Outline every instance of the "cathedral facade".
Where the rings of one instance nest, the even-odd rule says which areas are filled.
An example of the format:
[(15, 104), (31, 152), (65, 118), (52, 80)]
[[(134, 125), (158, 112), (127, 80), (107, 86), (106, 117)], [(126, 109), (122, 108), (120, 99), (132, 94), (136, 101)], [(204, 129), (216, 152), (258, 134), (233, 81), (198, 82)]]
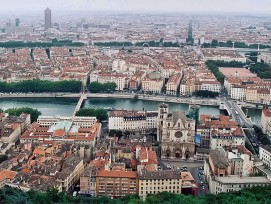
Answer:
[(157, 128), (157, 139), (160, 145), (161, 153), (161, 159), (175, 159), (192, 160), (194, 159), (195, 149), (194, 134), (195, 136), (195, 121), (191, 119), (187, 118), (185, 112), (178, 111), (174, 111), (169, 113), (167, 104), (161, 104), (158, 111)]

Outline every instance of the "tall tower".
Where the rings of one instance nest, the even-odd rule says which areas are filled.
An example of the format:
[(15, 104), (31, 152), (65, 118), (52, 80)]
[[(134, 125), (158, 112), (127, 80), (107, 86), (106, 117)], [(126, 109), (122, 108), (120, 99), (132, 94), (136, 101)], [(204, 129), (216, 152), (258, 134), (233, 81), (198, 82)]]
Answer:
[(20, 25), (20, 20), (21, 19), (17, 18), (15, 20), (15, 27), (19, 27)]
[(189, 25), (188, 31), (188, 35), (186, 41), (187, 44), (189, 45), (193, 45), (194, 44), (193, 31), (193, 27), (192, 20), (190, 20)]
[(165, 130), (167, 128), (166, 124), (165, 120), (166, 121), (168, 114), (168, 105), (164, 103), (160, 105), (159, 106), (158, 114), (157, 127), (157, 141), (160, 142), (163, 140), (163, 136), (165, 133), (164, 129)]
[(45, 28), (46, 30), (52, 27), (52, 23), (51, 10), (48, 8), (46, 8), (44, 12), (45, 18)]

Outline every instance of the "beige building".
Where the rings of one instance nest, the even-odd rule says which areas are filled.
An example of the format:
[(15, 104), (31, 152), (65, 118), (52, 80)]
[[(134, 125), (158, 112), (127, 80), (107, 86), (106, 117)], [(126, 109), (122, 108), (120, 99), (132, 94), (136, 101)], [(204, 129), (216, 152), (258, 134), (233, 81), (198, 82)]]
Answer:
[(145, 200), (148, 194), (157, 194), (161, 192), (167, 192), (179, 194), (181, 193), (182, 186), (182, 182), (180, 172), (176, 171), (159, 171), (151, 172), (143, 171), (138, 175), (139, 189), (139, 194), (138, 194), (141, 199)]
[(166, 85), (166, 94), (171, 95), (177, 95), (177, 93), (180, 83), (181, 78), (181, 74), (179, 73), (180, 74), (176, 74), (170, 77)]
[(123, 197), (127, 195), (131, 195), (138, 194), (138, 183), (137, 172), (118, 170), (100, 170), (97, 175), (96, 180), (96, 195), (99, 196), (108, 196), (112, 198), (121, 197)]
[(113, 130), (132, 131), (134, 132), (139, 131), (146, 131), (151, 129), (155, 129), (157, 126), (157, 115), (158, 115), (157, 111), (135, 111), (119, 110), (115, 110), (110, 112), (109, 117), (109, 130)]
[(263, 162), (264, 166), (268, 168), (270, 171), (271, 169), (271, 145), (262, 145), (259, 150), (260, 158)]
[(160, 72), (156, 71), (151, 71), (147, 73), (145, 78), (142, 79), (142, 91), (149, 93), (161, 93), (164, 84), (164, 80), (163, 77), (162, 77)]
[(246, 91), (246, 101), (251, 102), (257, 102), (257, 97), (258, 99), (257, 95), (258, 97), (257, 92), (257, 88), (252, 87), (248, 87)]
[(94, 167), (88, 167), (86, 168), (85, 168), (80, 177), (80, 193), (83, 194), (89, 194), (93, 196), (97, 195), (96, 194), (96, 178), (98, 171), (98, 169)]
[(217, 194), (223, 192), (239, 191), (240, 190), (247, 187), (260, 186), (266, 186), (271, 185), (271, 181), (267, 178), (263, 176), (261, 177), (256, 177), (244, 176), (240, 175), (240, 169), (244, 169), (241, 166), (243, 165), (241, 159), (236, 159), (237, 157), (229, 159), (224, 156), (219, 150), (210, 151), (209, 158), (205, 160), (204, 167), (204, 172), (206, 180), (209, 184), (209, 189), (210, 193)]
[(270, 135), (271, 133), (271, 110), (269, 109), (264, 109), (262, 110), (261, 121), (261, 126), (264, 133)]
[(164, 81), (161, 79), (154, 80), (148, 79), (147, 78), (142, 80), (142, 89), (144, 92), (159, 93), (157, 94), (161, 93), (163, 85), (164, 85)]
[(75, 186), (79, 181), (81, 173), (83, 172), (84, 168), (83, 160), (78, 158), (79, 157), (69, 157), (64, 163), (62, 167), (63, 171), (56, 173), (57, 181), (61, 182), (62, 186), (62, 191), (68, 192), (72, 191)]

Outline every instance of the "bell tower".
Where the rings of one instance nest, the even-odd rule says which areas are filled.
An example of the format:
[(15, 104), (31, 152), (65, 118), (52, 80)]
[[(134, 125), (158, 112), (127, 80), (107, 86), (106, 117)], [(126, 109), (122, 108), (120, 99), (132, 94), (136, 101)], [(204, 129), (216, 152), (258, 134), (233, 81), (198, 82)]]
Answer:
[(164, 103), (160, 105), (159, 106), (158, 114), (157, 127), (157, 141), (160, 142), (161, 142), (164, 134), (166, 134), (166, 123), (165, 119), (166, 121), (168, 114), (168, 105)]

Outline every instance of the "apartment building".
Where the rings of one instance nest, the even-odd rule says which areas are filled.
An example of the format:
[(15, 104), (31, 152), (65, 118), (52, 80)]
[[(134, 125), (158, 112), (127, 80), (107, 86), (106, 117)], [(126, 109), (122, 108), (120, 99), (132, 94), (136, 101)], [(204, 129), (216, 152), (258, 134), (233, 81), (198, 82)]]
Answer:
[(148, 72), (144, 78), (142, 78), (142, 91), (146, 92), (147, 93), (161, 93), (164, 83), (164, 79), (159, 71), (153, 70), (149, 71)]
[[(49, 118), (41, 118), (37, 120), (41, 123), (33, 123), (29, 129), (23, 133), (20, 139), (20, 143), (25, 143), (30, 142), (39, 143), (43, 141), (55, 141), (61, 143), (61, 142), (74, 143), (84, 145), (88, 145), (93, 149), (97, 140), (101, 134), (101, 123), (94, 123), (93, 125), (89, 125), (97, 119), (89, 118), (90, 120), (86, 118), (76, 118), (79, 120), (59, 120), (59, 118), (53, 118), (47, 117)], [(82, 126), (78, 125), (81, 124)]]
[(169, 95), (177, 95), (179, 86), (180, 84), (181, 79), (181, 75), (180, 73), (178, 74), (172, 75), (169, 79), (166, 85), (166, 94)]
[(0, 170), (0, 189), (4, 187), (6, 184), (7, 183), (14, 179), (17, 173), (17, 172), (9, 170)]
[(220, 93), (221, 89), (221, 86), (220, 81), (219, 83), (216, 79), (215, 81), (200, 81), (197, 85), (199, 86), (198, 90), (204, 91), (208, 91)]
[(153, 129), (155, 129), (157, 125), (157, 120), (158, 112), (156, 111), (136, 111), (118, 110), (114, 110), (109, 113), (109, 130), (118, 130), (127, 131), (125, 130), (132, 131), (145, 131)]
[(219, 60), (227, 62), (235, 61), (239, 62), (246, 63), (246, 58), (243, 56), (242, 56), (237, 52), (233, 50), (228, 50), (210, 49), (202, 49), (203, 59), (205, 61), (212, 60), (216, 61)]
[(148, 194), (157, 194), (161, 192), (167, 192), (179, 194), (181, 193), (182, 185), (182, 181), (180, 172), (176, 171), (156, 171), (154, 172), (142, 171), (138, 176), (139, 189), (138, 190), (139, 194), (138, 194), (141, 199), (145, 200)]
[(231, 120), (228, 116), (217, 116), (205, 115), (201, 115), (200, 118), (200, 124), (197, 129), (197, 133), (200, 135), (201, 139), (201, 147), (206, 148), (215, 149), (219, 147), (230, 146), (232, 146), (230, 147), (242, 145), (243, 147), (245, 143), (244, 138), (245, 140), (244, 134), (242, 130), (235, 121)]
[(264, 133), (270, 135), (271, 133), (271, 110), (269, 109), (264, 109), (262, 110), (261, 121), (261, 125), (263, 132)]
[(86, 167), (80, 176), (80, 193), (83, 194), (89, 195), (96, 196), (96, 177), (99, 170), (98, 168), (94, 167)]
[(271, 170), (271, 145), (264, 145), (260, 146), (259, 153), (261, 161), (262, 160), (265, 167)]
[(219, 150), (214, 150), (210, 152), (209, 157), (205, 160), (204, 167), (204, 171), (206, 180), (209, 184), (209, 189), (210, 193), (217, 194), (223, 192), (239, 191), (240, 190), (247, 187), (260, 186), (266, 186), (271, 185), (271, 181), (267, 178), (263, 176), (261, 177), (257, 177), (245, 176), (241, 175), (237, 169), (242, 167), (242, 162), (240, 159), (236, 160), (229, 159), (224, 156)]
[(121, 170), (100, 170), (97, 175), (96, 178), (96, 195), (99, 196), (108, 196), (112, 198), (123, 197), (127, 195), (131, 195), (138, 194), (138, 179), (137, 172)]
[(83, 128), (88, 128), (97, 123), (97, 118), (95, 117), (73, 117), (55, 116), (39, 116), (37, 120), (38, 123), (43, 127), (48, 127), (54, 125), (55, 125), (60, 122), (65, 121), (71, 121), (73, 125), (75, 125), (79, 126)]
[(67, 192), (71, 192), (79, 181), (81, 173), (83, 172), (84, 166), (83, 160), (77, 157), (70, 157), (63, 163), (62, 170), (61, 172), (56, 173), (56, 180), (62, 184), (62, 191)]

